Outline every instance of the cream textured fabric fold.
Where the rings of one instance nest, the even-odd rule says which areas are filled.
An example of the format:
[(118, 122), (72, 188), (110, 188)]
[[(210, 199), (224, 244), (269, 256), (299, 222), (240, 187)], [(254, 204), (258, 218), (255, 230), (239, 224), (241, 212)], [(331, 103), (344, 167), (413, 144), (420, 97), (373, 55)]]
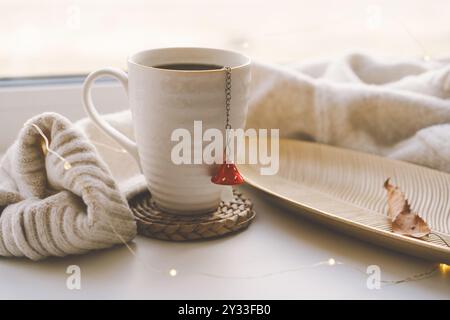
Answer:
[(304, 63), (291, 67), (285, 67), (257, 64), (252, 71), (252, 86), (247, 127), (258, 128), (280, 128), (280, 136), (308, 140), (376, 154), (395, 159), (407, 161), (450, 173), (450, 65), (448, 61), (399, 60), (374, 58), (365, 54), (354, 53), (333, 60)]
[[(17, 140), (7, 151), (1, 162), (0, 171), (0, 256), (24, 256), (33, 260), (37, 260), (50, 256), (64, 256), (70, 254), (80, 254), (92, 250), (104, 248), (133, 239), (136, 233), (136, 225), (125, 198), (120, 193), (108, 168), (98, 155), (95, 148), (79, 129), (62, 116), (52, 113), (45, 113), (29, 120), (21, 131)], [(64, 170), (64, 162), (50, 152), (45, 155), (41, 147), (42, 138), (33, 124), (37, 125), (50, 141), (50, 148), (68, 160), (72, 168)]]

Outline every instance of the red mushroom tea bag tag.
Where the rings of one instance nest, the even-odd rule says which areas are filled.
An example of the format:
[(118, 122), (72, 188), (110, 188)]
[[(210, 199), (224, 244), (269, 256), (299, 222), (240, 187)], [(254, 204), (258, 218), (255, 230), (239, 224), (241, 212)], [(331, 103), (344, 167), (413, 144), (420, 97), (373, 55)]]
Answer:
[(237, 185), (244, 183), (244, 179), (239, 172), (236, 166), (230, 158), (229, 155), (229, 147), (231, 136), (229, 132), (231, 128), (230, 121), (231, 93), (231, 67), (225, 67), (226, 75), (226, 80), (225, 91), (226, 101), (225, 105), (226, 109), (226, 123), (225, 127), (226, 135), (227, 140), (224, 152), (224, 162), (219, 166), (218, 170), (215, 175), (210, 180), (215, 184), (227, 186), (223, 190), (221, 195), (221, 199), (225, 202), (229, 202), (233, 199), (232, 186)]
[(211, 180), (213, 183), (221, 185), (238, 185), (244, 183), (244, 180), (234, 163), (229, 163), (225, 162), (219, 166), (219, 168), (215, 176), (212, 177)]
[(225, 163), (220, 166), (216, 175), (211, 178), (212, 182), (219, 185), (224, 185), (221, 194), (221, 200), (224, 202), (231, 202), (234, 198), (232, 185), (238, 185), (244, 183), (244, 180), (237, 169), (235, 164), (231, 163)]

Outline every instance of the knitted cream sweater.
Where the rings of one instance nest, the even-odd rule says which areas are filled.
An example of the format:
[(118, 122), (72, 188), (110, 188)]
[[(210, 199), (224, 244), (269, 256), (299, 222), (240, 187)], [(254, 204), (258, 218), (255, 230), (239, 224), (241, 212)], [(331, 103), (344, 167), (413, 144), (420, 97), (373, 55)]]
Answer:
[[(91, 250), (104, 248), (133, 239), (136, 233), (136, 225), (126, 200), (119, 191), (108, 168), (98, 155), (96, 150), (84, 135), (64, 117), (54, 113), (45, 113), (29, 120), (21, 131), (17, 140), (7, 151), (0, 165), (0, 256), (23, 256), (36, 260), (51, 256), (61, 256), (84, 253)], [(50, 142), (50, 148), (66, 159), (71, 164), (69, 169), (64, 169), (64, 162), (52, 153), (42, 149), (43, 139), (34, 125), (41, 129)]]

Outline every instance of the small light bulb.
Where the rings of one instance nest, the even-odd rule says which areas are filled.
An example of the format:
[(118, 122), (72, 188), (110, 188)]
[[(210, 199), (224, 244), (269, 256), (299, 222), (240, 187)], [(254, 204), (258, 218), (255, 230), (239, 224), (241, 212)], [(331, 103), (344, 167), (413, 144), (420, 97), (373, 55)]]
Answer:
[(177, 270), (175, 269), (170, 269), (169, 274), (171, 275), (169, 276), (175, 277), (177, 274)]
[(441, 263), (440, 265), (439, 263), (439, 268), (441, 273), (444, 274), (448, 274), (446, 273), (450, 272), (450, 265), (445, 264)]
[(67, 170), (71, 169), (72, 168), (71, 164), (67, 161), (65, 161), (64, 164), (64, 169)]
[(336, 263), (335, 259), (331, 258), (328, 260), (328, 264), (331, 266), (335, 265)]

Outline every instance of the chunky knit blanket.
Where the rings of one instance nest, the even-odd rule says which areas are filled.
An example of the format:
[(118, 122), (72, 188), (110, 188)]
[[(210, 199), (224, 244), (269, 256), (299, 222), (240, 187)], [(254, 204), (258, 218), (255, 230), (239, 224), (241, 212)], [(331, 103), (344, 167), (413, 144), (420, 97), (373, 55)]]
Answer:
[(439, 60), (425, 61), (417, 59), (383, 59), (360, 53), (352, 53), (335, 59), (304, 62), (296, 66), (286, 67), (258, 64), (252, 69), (252, 86), (247, 125), (252, 128), (280, 128), (280, 136), (291, 138), (308, 140), (371, 153), (399, 160), (407, 161), (450, 173), (450, 60)]
[[(2, 160), (0, 167), (0, 255), (9, 256), (26, 257), (33, 260), (38, 260), (50, 256), (64, 256), (70, 254), (80, 254), (92, 250), (104, 248), (133, 239), (136, 233), (136, 225), (126, 200), (120, 192), (108, 168), (99, 156), (95, 148), (80, 130), (63, 117), (53, 113), (46, 113), (30, 119), (22, 129), (16, 141), (8, 150)], [(39, 129), (49, 141), (49, 148), (68, 161), (62, 160), (54, 153), (46, 149)]]

